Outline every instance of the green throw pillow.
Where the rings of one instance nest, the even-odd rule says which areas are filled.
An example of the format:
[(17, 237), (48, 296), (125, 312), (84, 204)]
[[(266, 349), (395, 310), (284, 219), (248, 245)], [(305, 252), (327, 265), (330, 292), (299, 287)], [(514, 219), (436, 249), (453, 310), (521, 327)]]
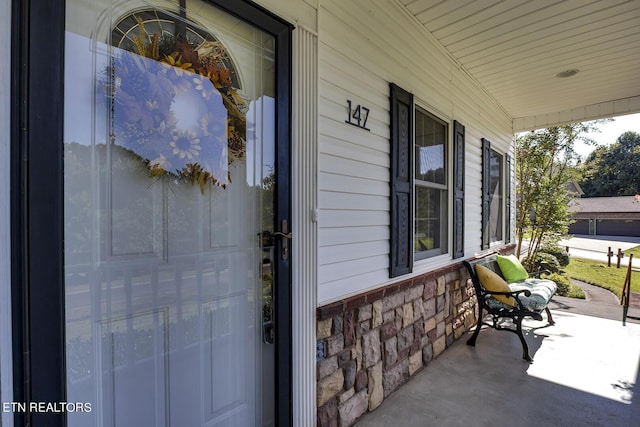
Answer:
[(496, 258), (501, 271), (503, 276), (509, 284), (510, 283), (515, 282), (527, 279), (529, 276), (527, 272), (518, 259), (515, 255), (501, 256), (503, 255), (497, 255)]

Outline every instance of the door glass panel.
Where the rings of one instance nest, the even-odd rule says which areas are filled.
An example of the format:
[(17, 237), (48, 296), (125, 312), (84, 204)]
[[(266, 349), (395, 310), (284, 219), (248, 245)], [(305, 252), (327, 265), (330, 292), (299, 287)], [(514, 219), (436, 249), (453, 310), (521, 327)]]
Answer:
[(190, 1), (181, 15), (177, 1), (156, 7), (148, 3), (68, 0), (65, 67), (65, 257), (67, 384), (69, 402), (90, 402), (91, 412), (69, 414), (69, 426), (241, 426), (274, 424), (272, 330), (274, 278), (272, 233), (274, 220), (275, 144), (274, 39), (269, 35), (204, 3)]

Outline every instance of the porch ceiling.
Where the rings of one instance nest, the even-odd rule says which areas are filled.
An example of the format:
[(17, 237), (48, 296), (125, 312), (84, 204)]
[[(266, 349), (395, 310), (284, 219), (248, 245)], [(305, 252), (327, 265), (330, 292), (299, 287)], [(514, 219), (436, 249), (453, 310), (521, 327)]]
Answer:
[[(579, 121), (640, 112), (640, 0), (457, 0), (453, 1), (433, 0), (396, 0), (427, 29), (461, 67), (501, 104), (505, 111), (513, 117), (514, 131), (527, 130), (572, 121)], [(580, 70), (575, 76), (563, 78), (556, 77), (558, 73), (573, 69)]]

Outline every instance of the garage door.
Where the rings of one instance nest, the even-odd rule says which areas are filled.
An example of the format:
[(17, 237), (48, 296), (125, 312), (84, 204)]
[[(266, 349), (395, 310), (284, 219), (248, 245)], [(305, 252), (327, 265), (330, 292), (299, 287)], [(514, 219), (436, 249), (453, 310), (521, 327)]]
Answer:
[(640, 236), (640, 220), (602, 220), (597, 222), (597, 234), (600, 235), (627, 236)]
[(569, 232), (569, 234), (589, 234), (589, 220), (583, 219), (581, 220), (576, 220), (576, 222), (570, 225)]

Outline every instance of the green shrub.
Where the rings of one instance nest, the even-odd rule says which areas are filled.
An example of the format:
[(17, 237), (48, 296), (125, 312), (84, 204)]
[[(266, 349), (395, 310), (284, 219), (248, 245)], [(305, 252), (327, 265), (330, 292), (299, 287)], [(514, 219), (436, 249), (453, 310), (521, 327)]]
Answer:
[(568, 265), (570, 261), (569, 253), (563, 248), (559, 246), (555, 245), (546, 245), (540, 249), (538, 253), (545, 253), (553, 255), (557, 260), (560, 266), (564, 267)]
[(566, 296), (571, 290), (571, 286), (568, 278), (557, 273), (553, 273), (550, 275), (544, 275), (545, 279), (551, 280), (556, 283), (557, 287), (556, 295)]
[(558, 273), (560, 270), (560, 264), (554, 255), (548, 253), (538, 252), (535, 257), (536, 258), (526, 260), (526, 264), (527, 268), (530, 273), (534, 273), (541, 270), (548, 270), (553, 273)]
[(585, 299), (586, 297), (583, 290), (579, 287), (571, 284), (568, 278), (558, 273), (553, 273), (550, 275), (543, 275), (544, 278), (554, 281), (557, 286), (556, 296), (557, 295), (574, 298)]

